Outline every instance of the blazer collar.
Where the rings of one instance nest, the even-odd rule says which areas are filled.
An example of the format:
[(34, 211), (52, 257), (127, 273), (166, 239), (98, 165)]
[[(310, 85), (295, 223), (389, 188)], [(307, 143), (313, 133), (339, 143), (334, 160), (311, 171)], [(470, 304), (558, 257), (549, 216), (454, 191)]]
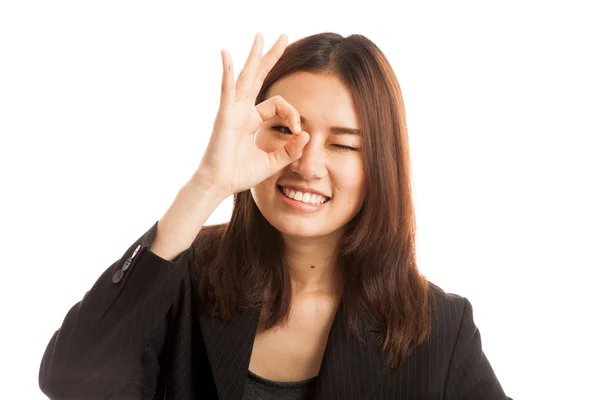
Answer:
[[(343, 328), (342, 313), (338, 307), (328, 338), (320, 370), (316, 380), (316, 400), (342, 398), (350, 400), (368, 398), (377, 387), (383, 376), (389, 369), (385, 363), (384, 355), (377, 348), (378, 331), (370, 330), (366, 333), (367, 341), (363, 343), (347, 336)], [(219, 400), (241, 400), (260, 314), (260, 308), (250, 308), (238, 314), (235, 320), (229, 323), (200, 315), (200, 325)]]

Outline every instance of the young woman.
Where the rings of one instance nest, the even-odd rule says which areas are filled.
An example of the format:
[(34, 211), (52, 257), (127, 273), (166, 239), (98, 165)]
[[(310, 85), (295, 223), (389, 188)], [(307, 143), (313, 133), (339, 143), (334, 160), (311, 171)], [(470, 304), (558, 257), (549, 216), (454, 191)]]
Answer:
[[(257, 35), (248, 58), (236, 82), (229, 53), (222, 51), (223, 70), (221, 100), (210, 142), (198, 167), (163, 217), (128, 248), (68, 313), (61, 327), (52, 337), (41, 362), (39, 380), (42, 391), (52, 399), (474, 399), (507, 399), (483, 351), (470, 302), (459, 295), (447, 293), (420, 274), (415, 261), (415, 219), (411, 194), (409, 150), (402, 94), (393, 70), (379, 48), (364, 36), (322, 33), (289, 44), (283, 35), (263, 57), (263, 36)], [(226, 224), (203, 226), (209, 216), (223, 200), (234, 194), (233, 218)]]

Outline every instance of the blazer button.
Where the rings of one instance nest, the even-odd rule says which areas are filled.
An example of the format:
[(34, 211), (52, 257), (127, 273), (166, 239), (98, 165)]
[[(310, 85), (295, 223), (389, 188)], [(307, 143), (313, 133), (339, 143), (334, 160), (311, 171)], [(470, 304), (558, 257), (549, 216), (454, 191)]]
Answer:
[(132, 257), (131, 257), (127, 259), (122, 268), (123, 271), (126, 271), (128, 269), (132, 262)]
[(114, 283), (118, 283), (122, 278), (124, 274), (122, 269), (119, 269), (113, 274), (112, 278), (112, 282)]

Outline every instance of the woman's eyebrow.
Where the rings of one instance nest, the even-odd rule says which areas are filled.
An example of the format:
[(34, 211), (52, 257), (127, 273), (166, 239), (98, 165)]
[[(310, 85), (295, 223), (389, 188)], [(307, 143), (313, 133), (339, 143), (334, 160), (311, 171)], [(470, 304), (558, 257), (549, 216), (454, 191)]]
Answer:
[[(335, 126), (331, 126), (329, 129), (331, 133), (336, 134), (346, 134), (357, 135), (361, 135), (361, 133), (360, 129), (345, 127)], [(302, 124), (306, 123), (306, 119), (302, 116), (300, 118), (301, 124)]]

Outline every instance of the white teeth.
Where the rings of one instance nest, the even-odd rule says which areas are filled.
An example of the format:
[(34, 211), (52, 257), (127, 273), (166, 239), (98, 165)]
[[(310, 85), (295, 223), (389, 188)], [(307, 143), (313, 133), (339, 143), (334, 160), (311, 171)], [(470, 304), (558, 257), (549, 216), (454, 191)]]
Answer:
[(318, 205), (324, 203), (327, 199), (327, 198), (316, 194), (304, 193), (287, 188), (283, 188), (283, 193), (288, 197), (297, 201), (300, 201), (305, 203), (314, 204)]

